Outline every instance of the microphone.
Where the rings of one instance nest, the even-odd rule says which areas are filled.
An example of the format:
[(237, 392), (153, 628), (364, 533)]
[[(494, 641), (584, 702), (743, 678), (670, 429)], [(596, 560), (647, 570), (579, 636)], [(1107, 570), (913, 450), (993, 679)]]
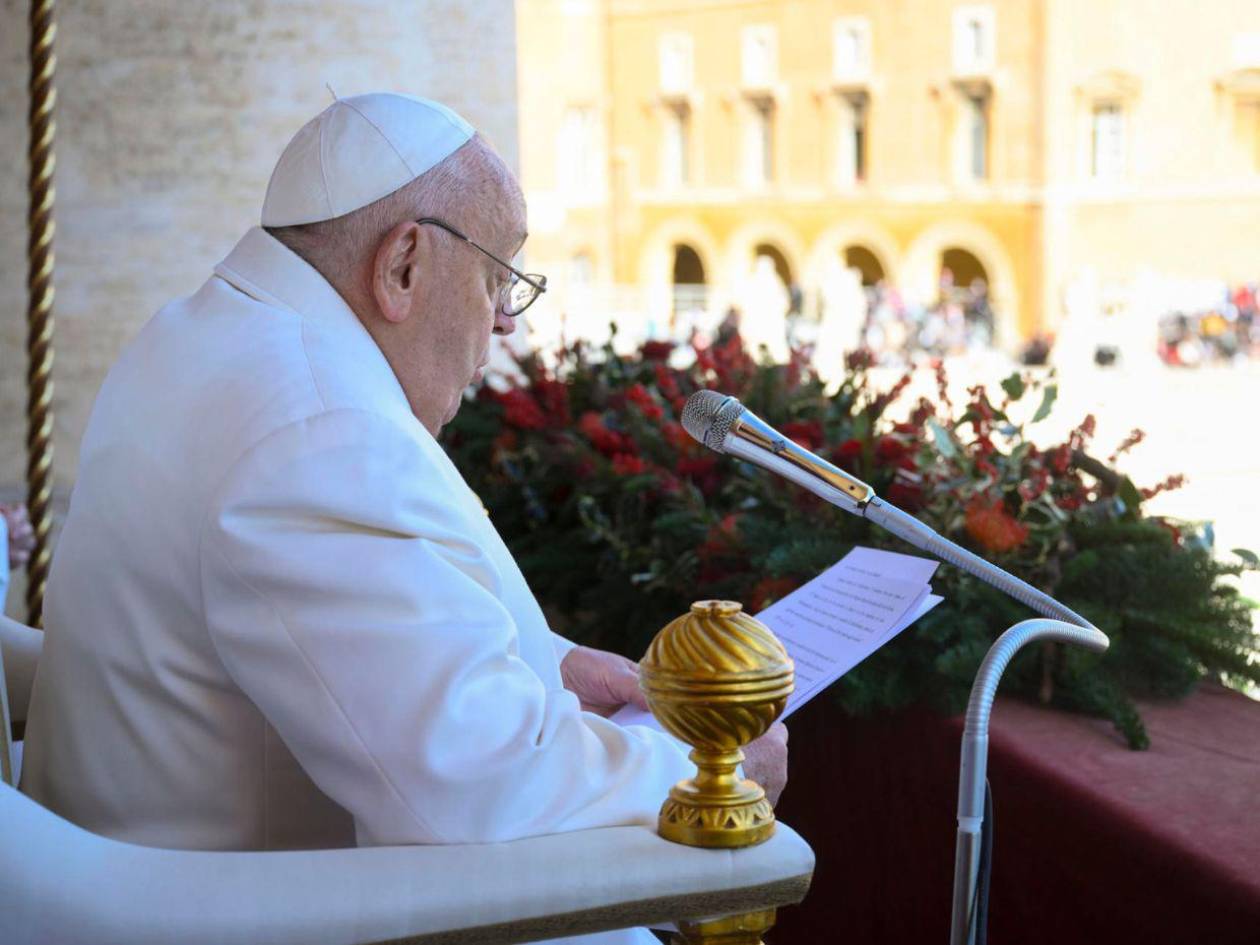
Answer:
[[(742, 405), (737, 398), (710, 390), (700, 390), (690, 396), (682, 413), (682, 425), (692, 437), (714, 451), (738, 457), (787, 478), (843, 510), (864, 517), (912, 545), (985, 581), (1046, 617), (1096, 631), (1090, 622), (1038, 589), (940, 535), (923, 522), (879, 498), (871, 486), (795, 443)], [(1106, 646), (1106, 637), (1099, 633), (1103, 650)]]
[(681, 420), (683, 426), (692, 437), (717, 452), (729, 454), (753, 463), (787, 478), (833, 504), (858, 515), (875, 493), (870, 486), (785, 437), (758, 416), (749, 411), (735, 398), (710, 390), (699, 390), (685, 404)]

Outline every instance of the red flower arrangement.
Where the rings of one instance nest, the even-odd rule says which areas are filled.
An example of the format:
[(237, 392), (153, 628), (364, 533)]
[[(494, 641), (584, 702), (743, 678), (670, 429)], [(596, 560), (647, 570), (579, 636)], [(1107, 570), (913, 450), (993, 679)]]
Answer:
[[(561, 350), (554, 366), (531, 354), (520, 361), (523, 380), (505, 392), (482, 391), (446, 429), (443, 443), (496, 522), (558, 630), (584, 642), (639, 656), (654, 632), (701, 596), (740, 599), (753, 613), (834, 562), (857, 541), (906, 551), (905, 546), (768, 473), (709, 451), (692, 439), (678, 422), (688, 395), (704, 387), (730, 393), (789, 437), (870, 483), (879, 495), (1050, 593), (1062, 596), (1116, 635), (1132, 620), (1137, 636), (1105, 657), (1058, 680), (1068, 702), (1112, 716), (1136, 745), (1141, 743), (1140, 723), (1114, 682), (1109, 661), (1128, 660), (1114, 678), (1148, 678), (1196, 634), (1217, 634), (1199, 643), (1168, 678), (1197, 678), (1206, 664), (1260, 677), (1243, 656), (1250, 644), (1250, 612), (1213, 583), (1229, 569), (1203, 563), (1201, 529), (1142, 516), (1144, 500), (1182, 483), (1176, 475), (1145, 490), (1088, 458), (1096, 423), (1089, 416), (1060, 443), (1038, 448), (1027, 435), (1050, 411), (1058, 388), (1018, 372), (1003, 380), (1000, 403), (981, 386), (972, 387), (960, 412), (949, 402), (944, 365), (933, 364), (938, 392), (890, 419), (911, 381), (908, 374), (881, 391), (871, 383), (872, 355), (859, 349), (845, 357), (849, 372), (837, 391), (827, 391), (799, 352), (786, 364), (757, 364), (735, 336), (711, 347), (687, 351), (652, 341), (631, 358), (579, 344)], [(956, 686), (963, 699), (978, 657), (1011, 614), (988, 588), (947, 567), (936, 579), (947, 600), (898, 641), (846, 677), (842, 691), (851, 706), (893, 705)], [(1151, 623), (1151, 609), (1170, 586), (1183, 598), (1168, 604), (1170, 627)], [(1159, 592), (1132, 589), (1133, 576), (1149, 572)], [(1112, 453), (1112, 462), (1142, 438), (1136, 430)], [(892, 692), (879, 673), (890, 673), (906, 688)], [(929, 637), (921, 650), (910, 650), (919, 631)], [(1041, 672), (1024, 688), (1041, 692)]]

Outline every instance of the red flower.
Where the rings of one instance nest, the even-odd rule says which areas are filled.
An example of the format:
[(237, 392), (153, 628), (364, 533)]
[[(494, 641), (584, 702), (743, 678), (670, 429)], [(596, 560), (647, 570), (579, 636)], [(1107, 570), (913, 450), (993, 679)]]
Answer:
[(674, 343), (667, 341), (657, 341), (649, 340), (644, 343), (641, 348), (641, 355), (644, 361), (663, 361), (667, 360), (675, 347)]
[(654, 369), (656, 384), (663, 397), (671, 401), (677, 399), (680, 395), (680, 391), (674, 376), (664, 363), (656, 363)]
[(1152, 488), (1144, 488), (1140, 490), (1141, 495), (1144, 500), (1149, 499), (1165, 491), (1170, 491), (1183, 487), (1187, 478), (1181, 474), (1170, 476)]
[(935, 416), (935, 406), (925, 397), (921, 397), (915, 409), (911, 414), (909, 424), (913, 427), (916, 432), (921, 429), (928, 419)]
[(785, 423), (781, 429), (785, 436), (807, 449), (815, 450), (823, 443), (823, 432), (821, 423), (816, 420), (811, 421), (793, 421)]
[(874, 365), (876, 359), (872, 350), (863, 346), (847, 353), (844, 358), (845, 366), (846, 370), (851, 372), (864, 370)]
[(564, 382), (555, 380), (540, 380), (534, 384), (533, 389), (538, 402), (545, 413), (550, 424), (554, 426), (568, 426), (571, 421), (569, 407), (569, 395), (567, 386)]
[(622, 476), (633, 476), (647, 472), (647, 464), (642, 458), (628, 453), (618, 453), (612, 457), (612, 467), (614, 472)]
[(901, 438), (893, 435), (884, 435), (876, 442), (875, 453), (876, 459), (883, 464), (902, 466), (906, 460), (910, 460), (907, 468), (914, 469), (915, 465), (911, 457), (914, 450), (913, 446)]
[(1118, 460), (1119, 456), (1127, 452), (1132, 448), (1142, 442), (1145, 438), (1146, 434), (1139, 428), (1135, 428), (1117, 447), (1107, 460), (1108, 464), (1114, 464)]
[(831, 459), (839, 466), (851, 472), (855, 471), (863, 451), (863, 444), (861, 440), (855, 439), (850, 439), (831, 450)]
[(640, 383), (635, 383), (626, 392), (626, 399), (637, 406), (646, 418), (650, 420), (659, 420), (663, 415), (663, 410), (656, 402), (648, 390)]
[(968, 506), (965, 516), (965, 524), (968, 534), (986, 550), (1001, 553), (1020, 547), (1028, 538), (1029, 530), (1006, 511), (1004, 504), (999, 498), (991, 503), (978, 495)]
[(612, 456), (617, 453), (637, 453), (634, 442), (629, 437), (608, 428), (599, 414), (593, 411), (587, 411), (578, 420), (578, 429), (600, 452), (608, 456)]
[(662, 436), (666, 443), (674, 449), (681, 452), (688, 450), (694, 442), (681, 424), (675, 421), (666, 421), (662, 426)]
[(1026, 502), (1032, 502), (1043, 494), (1049, 482), (1049, 473), (1043, 469), (1036, 469), (1026, 481), (1020, 483), (1018, 490), (1020, 497)]
[(677, 464), (676, 471), (678, 475), (691, 481), (700, 489), (703, 494), (708, 495), (715, 491), (720, 486), (720, 478), (717, 472), (717, 462), (715, 457), (703, 456), (693, 458), (685, 457), (680, 459)]
[(747, 555), (742, 552), (738, 540), (738, 516), (732, 513), (725, 516), (720, 523), (710, 528), (703, 543), (697, 549), (697, 554), (700, 564), (698, 579), (702, 584), (722, 579), (730, 575), (747, 569)]
[(898, 471), (893, 481), (888, 487), (887, 496), (888, 501), (895, 506), (906, 511), (913, 512), (922, 508), (924, 504), (923, 480), (921, 476), (912, 472)]
[(504, 409), (504, 422), (520, 429), (543, 429), (546, 425), (546, 418), (535, 400), (525, 389), (513, 388), (500, 395), (499, 400)]
[(748, 594), (749, 603), (746, 609), (748, 613), (754, 614), (764, 609), (772, 603), (782, 598), (796, 589), (799, 582), (793, 579), (785, 577), (767, 577), (758, 582)]
[(1064, 444), (1051, 450), (1048, 455), (1050, 464), (1053, 470), (1057, 473), (1062, 474), (1066, 472), (1071, 462), (1071, 448), (1069, 444)]

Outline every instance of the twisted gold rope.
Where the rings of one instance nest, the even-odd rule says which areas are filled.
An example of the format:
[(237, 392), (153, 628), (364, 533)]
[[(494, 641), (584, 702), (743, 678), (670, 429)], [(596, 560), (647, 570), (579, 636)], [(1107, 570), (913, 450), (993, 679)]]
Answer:
[(53, 445), (53, 286), (55, 222), (53, 216), (55, 193), (53, 182), (56, 90), (54, 86), (56, 25), (54, 0), (32, 0), (30, 18), (29, 192), (28, 231), (28, 361), (27, 504), (37, 543), (29, 562), (26, 595), (29, 625), (41, 626), (44, 594), (51, 560), (50, 546)]

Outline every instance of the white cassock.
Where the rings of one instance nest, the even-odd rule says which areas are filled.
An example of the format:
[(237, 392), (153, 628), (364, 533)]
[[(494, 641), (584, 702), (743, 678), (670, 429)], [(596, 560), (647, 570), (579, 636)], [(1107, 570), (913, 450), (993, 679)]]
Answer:
[[(47, 637), (30, 709), (23, 787), (34, 799), (92, 832), (142, 844), (176, 848), (249, 850), (354, 845), (487, 842), (610, 825), (652, 823), (669, 787), (691, 769), (680, 744), (657, 732), (588, 715), (561, 682), (559, 659), (570, 645), (552, 634), (527, 584), (478, 501), (432, 436), (416, 420), (390, 367), (355, 315), (320, 274), (261, 229), (252, 229), (194, 295), (163, 308), (128, 347), (102, 386), (82, 445), (80, 471), (47, 589)], [(652, 941), (644, 931), (589, 937), (598, 942)]]

